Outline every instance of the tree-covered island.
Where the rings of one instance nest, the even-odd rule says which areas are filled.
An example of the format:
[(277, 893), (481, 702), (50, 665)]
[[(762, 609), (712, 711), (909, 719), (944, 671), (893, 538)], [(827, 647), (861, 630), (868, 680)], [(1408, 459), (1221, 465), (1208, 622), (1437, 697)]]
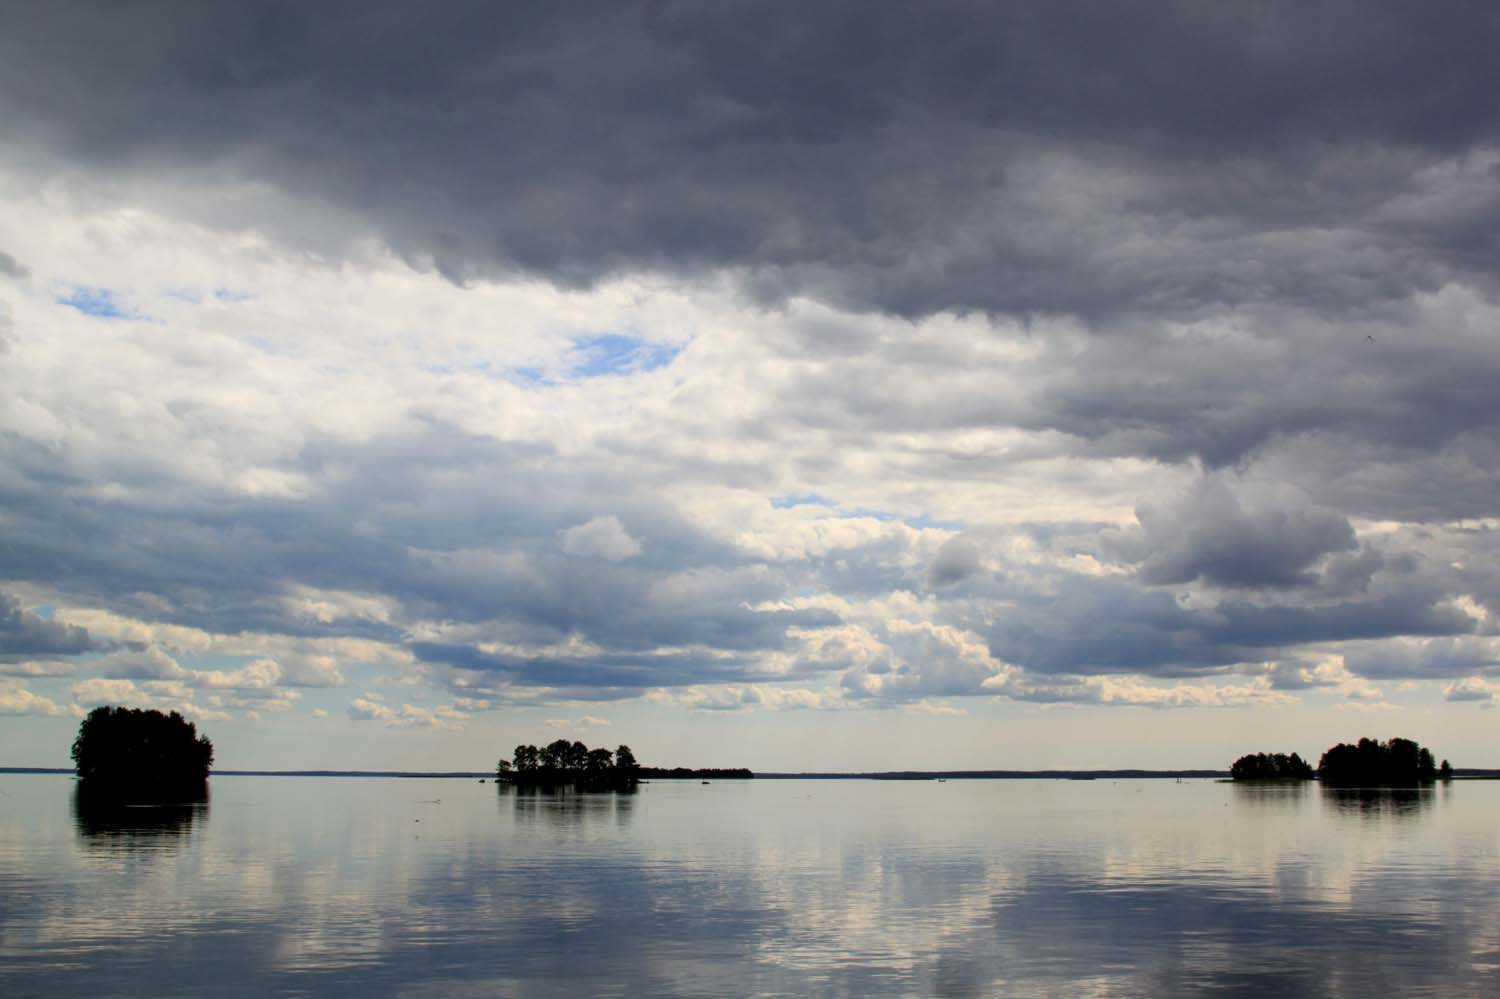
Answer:
[(104, 795), (158, 801), (201, 797), (204, 792), (213, 757), (213, 745), (207, 737), (198, 735), (195, 725), (174, 711), (167, 715), (159, 711), (106, 706), (93, 709), (83, 720), (70, 752), (81, 787), (96, 797)]
[(643, 779), (749, 779), (755, 776), (748, 768), (726, 768), (644, 767), (639, 765), (629, 747), (622, 745), (612, 752), (604, 748), (591, 749), (581, 742), (559, 739), (542, 748), (524, 744), (516, 747), (511, 760), (502, 759), (497, 763), (496, 778), (498, 783), (529, 787), (555, 788), (572, 787), (579, 790), (596, 791), (633, 789)]
[(1240, 757), (1231, 766), (1231, 778), (1236, 781), (1276, 781), (1317, 779), (1330, 786), (1361, 787), (1409, 787), (1452, 778), (1452, 768), (1446, 759), (1438, 766), (1429, 750), (1408, 739), (1393, 738), (1383, 743), (1373, 739), (1361, 738), (1356, 745), (1341, 743), (1323, 753), (1315, 770), (1298, 755), (1257, 753)]
[(1295, 752), (1289, 755), (1280, 753), (1271, 754), (1259, 753), (1242, 756), (1231, 765), (1231, 778), (1236, 781), (1268, 781), (1313, 780), (1314, 769)]
[(524, 744), (516, 746), (511, 760), (499, 760), (496, 773), (497, 782), (536, 787), (574, 787), (580, 790), (628, 790), (638, 784), (640, 768), (630, 748), (622, 745), (612, 752), (604, 748), (590, 749), (582, 742), (559, 739), (540, 749), (533, 745)]
[(1373, 739), (1361, 738), (1357, 744), (1339, 744), (1324, 752), (1318, 766), (1318, 777), (1323, 783), (1333, 786), (1356, 787), (1409, 787), (1432, 783), (1437, 779), (1450, 780), (1453, 770), (1446, 759), (1440, 766), (1435, 765), (1432, 753), (1411, 739), (1393, 738), (1383, 743)]

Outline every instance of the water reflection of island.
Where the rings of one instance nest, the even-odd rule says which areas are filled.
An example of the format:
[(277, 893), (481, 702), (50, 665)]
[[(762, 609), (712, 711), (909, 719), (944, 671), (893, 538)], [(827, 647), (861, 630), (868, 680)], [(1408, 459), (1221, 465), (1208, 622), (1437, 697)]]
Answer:
[(1309, 797), (1310, 781), (1238, 781), (1232, 785), (1236, 803), (1257, 808), (1278, 811), (1290, 811), (1302, 807)]
[(1411, 787), (1338, 787), (1325, 785), (1320, 788), (1324, 806), (1336, 815), (1372, 819), (1417, 817), (1430, 808), (1435, 798), (1433, 786)]
[(621, 826), (628, 825), (632, 817), (637, 793), (634, 788), (620, 791), (582, 792), (567, 788), (554, 788), (502, 785), (498, 792), (502, 807), (506, 798), (510, 799), (516, 820), (528, 824), (546, 823), (555, 826), (589, 825), (612, 821)]
[(179, 845), (191, 832), (195, 824), (207, 821), (209, 798), (207, 785), (176, 801), (145, 804), (127, 803), (114, 794), (91, 788), (86, 781), (75, 785), (72, 799), (72, 811), (76, 830), (87, 845), (110, 849), (160, 849)]

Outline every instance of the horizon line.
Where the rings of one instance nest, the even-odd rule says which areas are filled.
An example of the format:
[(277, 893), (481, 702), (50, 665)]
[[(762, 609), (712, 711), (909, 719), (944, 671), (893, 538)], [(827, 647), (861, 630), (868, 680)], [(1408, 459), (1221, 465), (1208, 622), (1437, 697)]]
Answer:
[[(1177, 769), (1110, 768), (1106, 769), (1069, 769), (1051, 768), (1038, 770), (995, 769), (856, 771), (750, 771), (752, 779), (860, 779), (883, 780), (966, 779), (1062, 779), (1076, 777), (1131, 779), (1188, 778), (1197, 779), (1229, 778), (1228, 769), (1189, 768)], [(331, 777), (463, 779), (493, 779), (496, 771), (424, 771), (305, 769), (292, 770), (226, 769), (211, 770), (209, 776)], [(9, 766), (0, 766), (0, 774), (75, 774), (74, 768)], [(1500, 769), (1454, 767), (1454, 777), (1500, 776)], [(744, 769), (750, 768), (642, 766), (647, 770), (683, 769), (693, 771)], [(669, 777), (653, 777), (647, 779), (673, 779)], [(747, 778), (720, 777), (726, 780)]]

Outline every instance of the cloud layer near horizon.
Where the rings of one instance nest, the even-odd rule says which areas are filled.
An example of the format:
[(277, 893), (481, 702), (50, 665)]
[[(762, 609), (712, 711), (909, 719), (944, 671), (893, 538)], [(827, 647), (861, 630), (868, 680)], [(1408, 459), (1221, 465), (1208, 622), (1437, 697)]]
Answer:
[(35, 9), (0, 38), (0, 106), (8, 136), (0, 170), (0, 470), (0, 711), (48, 715), (115, 695), (221, 714), (293, 710), (305, 691), (344, 690), (350, 720), (442, 729), (489, 710), (627, 701), (669, 710), (906, 707), (963, 711), (957, 698), (1184, 707), (1380, 702), (1400, 686), (1459, 704), (1492, 703), (1497, 675), (1496, 475), (1500, 357), (1493, 267), (1500, 200), (1500, 138), (1491, 103), (1496, 18), (1466, 5), (1105, 5), (1061, 11), (955, 4), (896, 6), (605, 5), (563, 12), (457, 4), (418, 15), (402, 5), (264, 6), (159, 3)]

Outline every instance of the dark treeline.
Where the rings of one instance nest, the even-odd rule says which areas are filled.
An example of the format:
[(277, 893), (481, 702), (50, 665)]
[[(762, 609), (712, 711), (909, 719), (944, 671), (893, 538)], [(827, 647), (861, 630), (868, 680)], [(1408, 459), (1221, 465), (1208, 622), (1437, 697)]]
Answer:
[(641, 767), (638, 775), (644, 779), (685, 779), (689, 778), (710, 779), (750, 779), (756, 775), (748, 768), (692, 768), (678, 767), (672, 768), (650, 767)]
[(1433, 782), (1440, 777), (1445, 780), (1451, 778), (1453, 770), (1446, 759), (1438, 768), (1430, 751), (1411, 740), (1395, 737), (1384, 743), (1362, 737), (1356, 745), (1339, 743), (1324, 753), (1318, 767), (1319, 780), (1334, 786), (1378, 786), (1409, 787)]
[(1252, 754), (1241, 757), (1230, 767), (1233, 780), (1310, 780), (1315, 778), (1331, 786), (1356, 787), (1410, 787), (1453, 778), (1454, 771), (1446, 759), (1438, 766), (1429, 750), (1410, 739), (1393, 738), (1385, 742), (1362, 737), (1356, 745), (1341, 743), (1324, 752), (1315, 771), (1296, 754)]
[(758, 772), (753, 775), (758, 780), (879, 780), (902, 781), (991, 780), (1038, 780), (1143, 779), (1204, 779), (1223, 778), (1226, 771), (1197, 769), (1169, 770), (1112, 769), (1108, 770), (991, 770), (832, 772), (805, 771), (797, 772)]
[(584, 790), (615, 790), (631, 788), (639, 781), (641, 769), (629, 747), (621, 744), (614, 752), (604, 748), (591, 749), (581, 742), (559, 739), (541, 748), (525, 744), (516, 746), (512, 760), (499, 760), (496, 772), (497, 781), (521, 786), (550, 787), (572, 786)]
[(85, 716), (71, 750), (77, 775), (93, 801), (108, 796), (163, 800), (175, 798), (190, 799), (203, 795), (213, 756), (213, 743), (205, 736), (199, 736), (194, 725), (175, 711), (167, 715), (159, 711), (114, 707), (98, 707)]
[(1314, 769), (1295, 752), (1289, 755), (1279, 753), (1273, 754), (1259, 753), (1243, 756), (1231, 765), (1231, 778), (1236, 780), (1311, 780), (1314, 776)]

